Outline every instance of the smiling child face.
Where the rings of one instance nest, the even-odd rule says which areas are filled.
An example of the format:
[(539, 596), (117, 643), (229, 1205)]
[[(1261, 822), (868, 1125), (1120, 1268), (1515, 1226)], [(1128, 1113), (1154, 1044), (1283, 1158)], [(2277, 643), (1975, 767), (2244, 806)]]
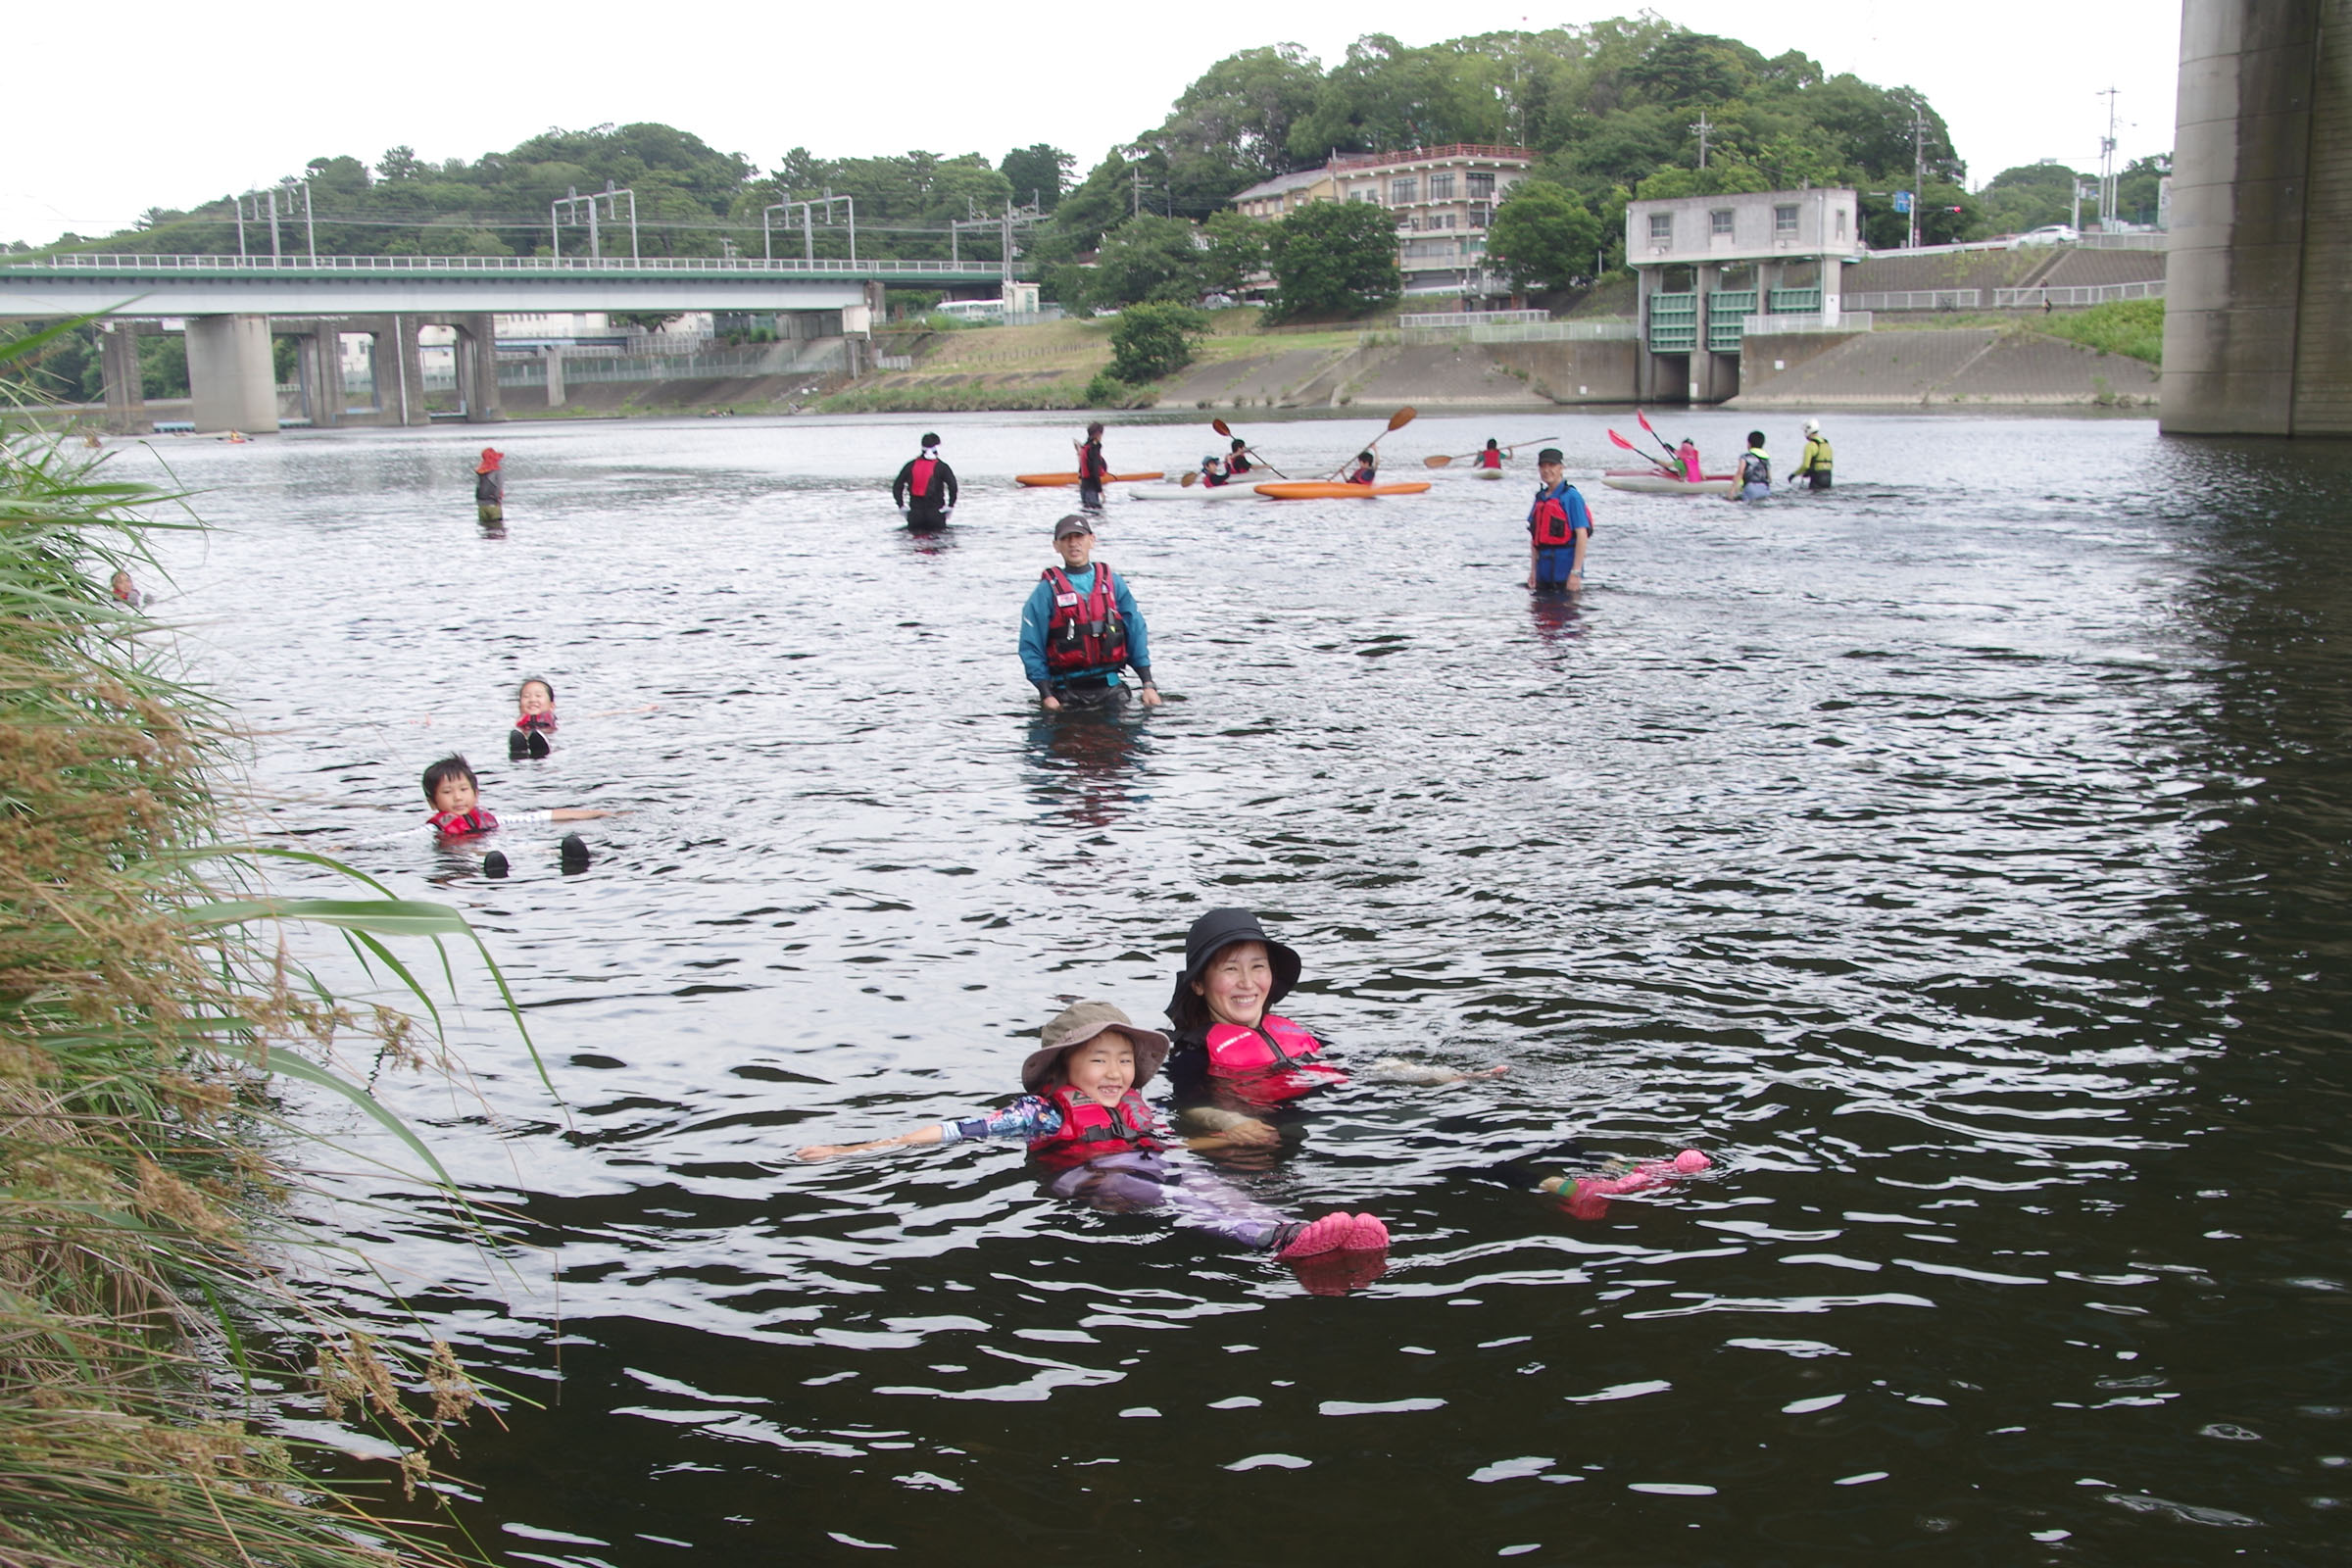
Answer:
[(1105, 1106), (1115, 1105), (1134, 1083), (1136, 1070), (1133, 1043), (1125, 1034), (1113, 1028), (1065, 1053), (1060, 1063), (1066, 1080), (1074, 1091)]
[(478, 788), (473, 781), (462, 775), (456, 775), (442, 780), (434, 789), (432, 803), (436, 811), (456, 815), (464, 815), (473, 811), (478, 802)]
[(1213, 955), (1200, 978), (1193, 983), (1196, 993), (1202, 998), (1215, 1021), (1254, 1028), (1263, 1018), (1274, 978), (1266, 946), (1258, 941), (1241, 941), (1226, 946)]
[(522, 684), (519, 691), (519, 710), (526, 715), (537, 715), (551, 710), (553, 706), (552, 692), (543, 682), (532, 680)]

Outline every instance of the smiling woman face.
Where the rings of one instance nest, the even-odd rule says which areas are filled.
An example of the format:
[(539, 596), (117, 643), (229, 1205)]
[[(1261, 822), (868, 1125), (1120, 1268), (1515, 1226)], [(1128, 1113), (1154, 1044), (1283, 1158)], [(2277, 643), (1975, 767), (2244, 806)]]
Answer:
[(1216, 1022), (1254, 1028), (1263, 1017), (1274, 982), (1267, 946), (1254, 940), (1232, 943), (1213, 955), (1200, 978), (1193, 982), (1193, 988), (1203, 1000)]

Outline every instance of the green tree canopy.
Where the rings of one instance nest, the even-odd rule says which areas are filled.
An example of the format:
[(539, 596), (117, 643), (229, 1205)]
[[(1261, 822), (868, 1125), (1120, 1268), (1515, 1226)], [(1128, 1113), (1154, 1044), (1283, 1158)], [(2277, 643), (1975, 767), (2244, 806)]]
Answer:
[(1086, 303), (1099, 307), (1115, 308), (1145, 301), (1194, 303), (1206, 290), (1206, 241), (1193, 222), (1146, 212), (1128, 220), (1103, 237), (1086, 291)]
[(1035, 201), (1042, 211), (1053, 212), (1059, 203), (1074, 162), (1071, 155), (1048, 144), (1040, 143), (1008, 152), (999, 167), (1016, 202)]
[(1487, 243), (1488, 257), (1510, 273), (1517, 288), (1565, 286), (1572, 278), (1593, 275), (1605, 235), (1600, 221), (1574, 193), (1547, 181), (1522, 180), (1494, 216)]
[(1402, 291), (1395, 229), (1389, 212), (1376, 204), (1355, 202), (1318, 202), (1302, 207), (1268, 227), (1267, 252), (1278, 289), (1269, 314), (1272, 319), (1348, 318), (1391, 306)]
[(1135, 305), (1123, 312), (1111, 335), (1113, 357), (1108, 370), (1115, 379), (1131, 386), (1161, 378), (1192, 363), (1194, 343), (1208, 333), (1210, 322), (1203, 311), (1165, 302)]

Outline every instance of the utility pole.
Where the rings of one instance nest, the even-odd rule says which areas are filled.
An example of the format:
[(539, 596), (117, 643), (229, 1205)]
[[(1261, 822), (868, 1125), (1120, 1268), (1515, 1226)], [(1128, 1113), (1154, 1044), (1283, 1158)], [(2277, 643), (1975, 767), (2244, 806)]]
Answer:
[(1910, 220), (1909, 247), (1917, 249), (1922, 239), (1920, 216), (1924, 193), (1924, 138), (1926, 127), (1923, 109), (1915, 108), (1913, 126), (1915, 158), (1915, 172)]
[(1702, 107), (1699, 120), (1689, 128), (1698, 136), (1698, 149), (1697, 168), (1702, 171), (1707, 168), (1708, 146), (1708, 138), (1711, 130), (1718, 127), (1710, 123)]
[(1141, 174), (1140, 166), (1131, 166), (1131, 216), (1140, 216), (1141, 190)]
[(2109, 122), (2106, 134), (2101, 142), (2101, 160), (2099, 217), (2102, 231), (2112, 228), (2117, 216), (2117, 199), (2118, 185), (2114, 166), (2114, 156), (2118, 145), (2116, 117), (2118, 89), (2112, 86), (2095, 95), (2109, 97)]

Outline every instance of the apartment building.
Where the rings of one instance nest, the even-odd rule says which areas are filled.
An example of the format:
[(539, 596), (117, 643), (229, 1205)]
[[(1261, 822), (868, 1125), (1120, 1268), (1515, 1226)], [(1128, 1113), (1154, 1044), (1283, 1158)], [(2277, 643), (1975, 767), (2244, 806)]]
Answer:
[(1388, 153), (1336, 155), (1323, 169), (1281, 175), (1233, 197), (1235, 207), (1253, 217), (1275, 220), (1313, 200), (1364, 201), (1383, 206), (1394, 214), (1407, 305), (1414, 308), (1481, 309), (1507, 302), (1511, 290), (1506, 276), (1490, 270), (1485, 264), (1486, 233), (1495, 209), (1530, 169), (1536, 155), (1528, 148), (1478, 144), (1451, 144)]

